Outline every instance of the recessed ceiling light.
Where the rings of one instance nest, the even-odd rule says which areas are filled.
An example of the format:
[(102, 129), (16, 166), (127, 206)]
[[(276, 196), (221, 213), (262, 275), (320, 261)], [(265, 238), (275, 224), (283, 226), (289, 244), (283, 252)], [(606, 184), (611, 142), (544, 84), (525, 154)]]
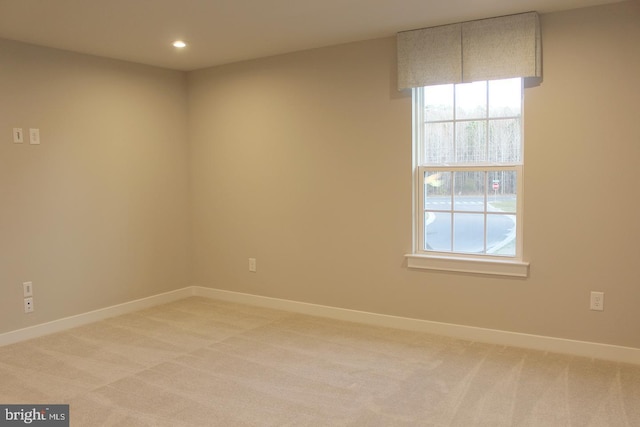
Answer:
[(173, 46), (177, 48), (183, 48), (187, 46), (187, 45), (184, 41), (178, 40), (172, 43)]

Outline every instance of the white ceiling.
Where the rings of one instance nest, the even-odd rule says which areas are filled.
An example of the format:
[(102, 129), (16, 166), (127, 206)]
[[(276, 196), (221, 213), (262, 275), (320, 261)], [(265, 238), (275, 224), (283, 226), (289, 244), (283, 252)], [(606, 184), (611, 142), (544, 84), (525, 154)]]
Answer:
[[(398, 31), (535, 10), (543, 13), (616, 2), (621, 0), (246, 0), (0, 0), (0, 37), (40, 45), (180, 70), (192, 70), (226, 63), (313, 48), (394, 35)], [(170, 45), (174, 39), (183, 39), (190, 44), (185, 50), (178, 51)]]

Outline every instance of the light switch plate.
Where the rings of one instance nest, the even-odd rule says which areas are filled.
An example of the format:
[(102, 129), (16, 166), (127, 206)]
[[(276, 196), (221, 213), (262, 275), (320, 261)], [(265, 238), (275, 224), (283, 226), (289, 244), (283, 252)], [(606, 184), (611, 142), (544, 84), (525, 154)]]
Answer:
[(33, 296), (33, 283), (31, 282), (24, 282), (23, 285), (23, 297), (28, 297)]
[(23, 129), (21, 128), (13, 128), (13, 142), (16, 143), (23, 143), (24, 139), (23, 138)]
[(31, 144), (35, 145), (40, 144), (40, 136), (39, 129), (35, 128), (31, 128), (29, 129), (30, 135), (30, 144)]

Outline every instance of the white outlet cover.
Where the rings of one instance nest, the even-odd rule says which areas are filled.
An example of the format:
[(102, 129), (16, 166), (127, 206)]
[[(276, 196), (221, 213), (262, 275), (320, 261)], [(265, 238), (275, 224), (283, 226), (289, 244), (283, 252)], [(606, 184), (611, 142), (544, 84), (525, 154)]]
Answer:
[(26, 313), (30, 313), (34, 311), (33, 300), (33, 298), (31, 297), (24, 299), (24, 312)]
[(603, 311), (604, 309), (604, 292), (602, 292), (592, 291), (590, 295), (590, 309), (592, 310), (599, 311)]

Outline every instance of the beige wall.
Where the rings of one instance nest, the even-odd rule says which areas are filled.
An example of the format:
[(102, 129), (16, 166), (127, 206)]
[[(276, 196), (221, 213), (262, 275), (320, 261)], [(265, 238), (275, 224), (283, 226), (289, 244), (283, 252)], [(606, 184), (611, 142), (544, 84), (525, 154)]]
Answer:
[[(182, 73), (74, 54), (7, 41), (0, 42), (0, 333), (183, 287), (188, 285), (188, 196), (186, 138), (186, 79)], [(12, 127), (40, 128), (42, 145), (12, 144)], [(34, 281), (35, 312), (26, 316), (22, 309), (22, 285), (23, 281)]]
[[(640, 73), (640, 2), (630, 2), (542, 16), (545, 81), (525, 94), (525, 258), (531, 262), (530, 278), (519, 279), (407, 270), (403, 255), (411, 250), (411, 94), (395, 92), (395, 42), (392, 37), (228, 65), (186, 74), (0, 41), (0, 333), (193, 284), (260, 295), (422, 319), (640, 348), (640, 285), (633, 265), (640, 256), (637, 189), (640, 150), (639, 90), (635, 80)], [(13, 145), (11, 127), (40, 127), (42, 146)], [(22, 314), (22, 281), (34, 280), (36, 313)], [(590, 290), (606, 291), (605, 312), (587, 310)], [(258, 273), (247, 272), (248, 257), (257, 257)]]
[[(411, 250), (411, 94), (394, 92), (395, 44), (392, 38), (345, 45), (241, 63), (190, 73), (188, 78), (190, 114), (194, 284), (254, 294), (422, 319), (640, 348), (640, 285), (634, 265), (640, 254), (637, 191), (640, 154), (640, 91), (635, 81), (640, 74), (640, 3), (627, 3), (542, 16), (544, 61), (544, 83), (525, 92), (525, 258), (532, 263), (528, 280), (408, 270), (402, 256)], [(605, 312), (588, 310), (590, 290), (605, 291)], [(247, 257), (257, 257), (258, 273), (248, 273)]]

